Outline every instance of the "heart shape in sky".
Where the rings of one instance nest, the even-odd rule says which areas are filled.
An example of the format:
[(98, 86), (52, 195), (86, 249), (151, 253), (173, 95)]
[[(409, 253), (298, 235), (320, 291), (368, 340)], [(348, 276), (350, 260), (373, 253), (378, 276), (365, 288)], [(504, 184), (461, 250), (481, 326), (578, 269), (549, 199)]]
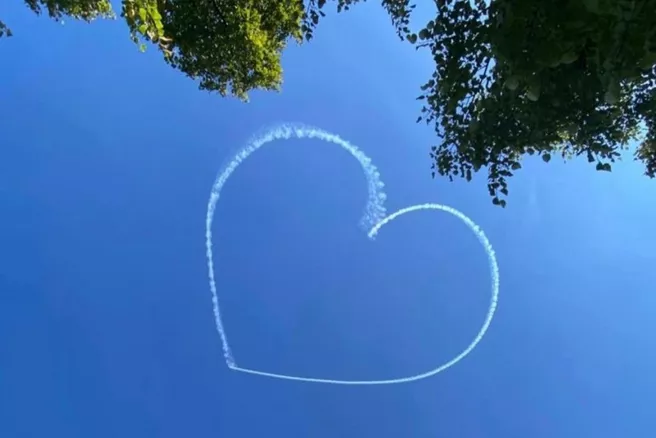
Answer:
[[(206, 220), (206, 250), (210, 288), (212, 295), (213, 309), (217, 331), (221, 340), (226, 364), (231, 370), (273, 378), (318, 383), (350, 385), (375, 385), (404, 383), (423, 379), (437, 374), (451, 367), (461, 361), (479, 344), (489, 327), (497, 307), (499, 291), (499, 269), (493, 248), (481, 228), (463, 213), (449, 206), (433, 203), (419, 204), (404, 208), (386, 216), (385, 204), (386, 198), (378, 170), (368, 157), (357, 147), (336, 135), (315, 127), (295, 124), (284, 124), (271, 129), (249, 141), (219, 173), (213, 185), (208, 204)], [(368, 185), (368, 199), (361, 222), (369, 238), (373, 240), (385, 225), (402, 215), (421, 210), (437, 210), (448, 213), (463, 221), (477, 237), (488, 257), (491, 281), (491, 294), (489, 308), (484, 321), (476, 336), (463, 351), (447, 362), (419, 374), (381, 380), (337, 380), (333, 379), (280, 374), (240, 367), (232, 354), (225, 329), (222, 321), (215, 279), (212, 246), (212, 226), (216, 205), (225, 184), (234, 171), (254, 152), (263, 146), (275, 140), (284, 140), (292, 138), (312, 138), (322, 140), (339, 146), (348, 152), (359, 162), (366, 177)]]

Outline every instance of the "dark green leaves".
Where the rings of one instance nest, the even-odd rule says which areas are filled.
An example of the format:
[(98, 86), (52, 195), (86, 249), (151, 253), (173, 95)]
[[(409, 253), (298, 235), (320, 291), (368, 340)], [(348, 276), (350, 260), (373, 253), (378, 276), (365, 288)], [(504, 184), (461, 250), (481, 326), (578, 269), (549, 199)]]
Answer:
[(11, 37), (12, 35), (11, 29), (7, 26), (4, 22), (0, 21), (0, 37), (6, 36), (7, 37)]
[(434, 86), (423, 88), (425, 105), (422, 110), (423, 120), (432, 123), (442, 143), (431, 155), (438, 173), (448, 177), (468, 177), (467, 170), (486, 170), (493, 202), (498, 206), (506, 194), (507, 180), (518, 167), (522, 156), (536, 154), (547, 163), (556, 153), (566, 159), (582, 155), (592, 162), (599, 162), (598, 169), (608, 171), (622, 149), (638, 137), (642, 125), (648, 130), (635, 156), (646, 164), (648, 176), (656, 176), (656, 36), (654, 29), (656, 10), (648, 1), (575, 0), (562, 2), (534, 0), (495, 0), (491, 2), (471, 2), (467, 0), (454, 0), (445, 3), (433, 21), (428, 47), (435, 63)]
[(597, 163), (596, 168), (597, 171), (605, 171), (610, 172), (611, 170), (611, 164), (609, 163)]
[[(555, 1), (533, 0), (438, 0), (436, 17), (411, 31), (410, 20), (414, 7), (409, 0), (381, 0), (399, 37), (430, 53), (435, 67), (429, 79), (420, 87), (423, 106), (417, 121), (431, 124), (440, 140), (431, 150), (432, 174), (470, 180), (478, 170), (487, 172), (488, 190), (495, 205), (505, 206), (509, 180), (525, 155), (537, 155), (549, 163), (552, 156), (573, 157), (582, 156), (605, 172), (632, 140), (640, 141), (634, 157), (644, 163), (647, 176), (656, 177), (656, 8), (651, 0), (575, 0)], [(309, 40), (330, 4), (344, 12), (361, 0), (122, 0), (122, 13), (134, 41), (142, 47), (152, 43), (161, 51), (167, 63), (199, 82), (201, 89), (246, 100), (250, 91), (255, 89), (278, 90), (282, 82), (281, 54), (290, 40)], [(56, 20), (68, 16), (85, 20), (113, 16), (110, 0), (25, 0), (35, 13), (45, 11)], [(6, 25), (0, 21), (0, 36), (12, 35)]]
[(25, 0), (25, 2), (32, 11), (39, 14), (45, 9), (50, 17), (56, 20), (60, 20), (63, 16), (67, 16), (86, 21), (91, 21), (97, 18), (113, 18), (114, 14), (109, 0)]
[(526, 78), (527, 86), (526, 93), (527, 97), (530, 101), (535, 102), (539, 100), (541, 93), (542, 89), (541, 78), (537, 75), (532, 75)]
[(579, 54), (573, 51), (569, 51), (562, 56), (560, 60), (560, 63), (565, 64), (570, 64), (574, 62), (579, 58)]
[(599, 0), (582, 0), (587, 10), (593, 13), (598, 13), (599, 11)]
[[(165, 46), (162, 50), (168, 63), (188, 76), (199, 81), (199, 88), (225, 95), (232, 95), (247, 101), (249, 91), (255, 89), (278, 90), (282, 82), (281, 54), (290, 39), (301, 41), (303, 34), (304, 9), (301, 2), (282, 2), (278, 0), (237, 0), (233, 1), (217, 0), (197, 0), (157, 2), (157, 6), (166, 5), (166, 10), (160, 10)], [(149, 14), (148, 26), (153, 32), (157, 31), (157, 16), (154, 11)], [(142, 3), (157, 0), (138, 0)]]
[(511, 76), (505, 81), (505, 85), (509, 90), (514, 91), (518, 88), (519, 84), (519, 77), (515, 75), (512, 76)]
[(500, 206), (503, 208), (505, 208), (507, 204), (507, 201), (499, 198), (497, 197), (493, 197), (492, 201), (494, 205)]

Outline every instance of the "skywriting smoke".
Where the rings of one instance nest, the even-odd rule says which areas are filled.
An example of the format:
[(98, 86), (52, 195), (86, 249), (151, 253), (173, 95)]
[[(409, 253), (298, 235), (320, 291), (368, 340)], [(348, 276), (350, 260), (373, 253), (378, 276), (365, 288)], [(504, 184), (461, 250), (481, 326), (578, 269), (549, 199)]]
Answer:
[[(404, 208), (386, 216), (384, 185), (380, 178), (380, 173), (369, 157), (356, 146), (336, 135), (315, 127), (298, 124), (284, 124), (275, 127), (250, 140), (218, 174), (212, 188), (208, 203), (206, 221), (206, 251), (209, 281), (216, 329), (221, 340), (226, 365), (233, 370), (245, 373), (273, 378), (305, 382), (347, 385), (370, 385), (397, 384), (420, 380), (437, 374), (453, 366), (469, 355), (480, 342), (488, 330), (497, 307), (499, 292), (499, 270), (494, 250), (484, 232), (476, 223), (463, 213), (449, 206), (433, 203), (420, 204)], [(419, 210), (435, 210), (445, 212), (458, 218), (476, 235), (488, 257), (491, 281), (491, 294), (489, 307), (484, 321), (476, 336), (463, 351), (447, 362), (419, 374), (380, 380), (341, 380), (281, 374), (240, 367), (233, 356), (221, 315), (220, 302), (217, 291), (213, 253), (212, 227), (216, 206), (224, 186), (234, 171), (253, 153), (262, 147), (276, 140), (294, 139), (318, 139), (337, 145), (352, 155), (360, 164), (367, 181), (368, 199), (360, 223), (367, 232), (367, 237), (373, 240), (383, 227), (400, 216)]]

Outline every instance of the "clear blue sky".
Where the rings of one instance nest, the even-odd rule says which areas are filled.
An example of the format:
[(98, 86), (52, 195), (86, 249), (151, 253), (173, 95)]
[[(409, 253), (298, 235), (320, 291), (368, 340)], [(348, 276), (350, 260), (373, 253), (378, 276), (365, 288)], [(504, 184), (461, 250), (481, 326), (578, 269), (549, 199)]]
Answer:
[[(611, 174), (595, 173), (587, 163), (546, 164), (530, 161), (512, 182), (509, 208), (492, 207), (482, 177), (470, 184), (430, 179), (428, 148), (435, 140), (428, 128), (414, 124), (420, 105), (413, 99), (430, 71), (430, 59), (399, 42), (376, 2), (325, 20), (311, 45), (290, 48), (284, 57), (285, 85), (282, 94), (254, 93), (248, 105), (197, 91), (195, 84), (165, 65), (153, 49), (142, 55), (130, 42), (123, 22), (60, 25), (33, 16), (17, 0), (0, 11), (16, 37), (0, 42), (0, 340), (0, 436), (4, 438), (59, 437), (314, 437), (605, 438), (654, 436), (656, 396), (656, 253), (656, 183), (642, 176), (640, 166), (627, 160)], [(483, 227), (496, 248), (501, 270), (501, 301), (495, 321), (481, 345), (459, 365), (431, 379), (407, 385), (380, 387), (341, 387), (276, 381), (227, 370), (212, 318), (204, 251), (204, 218), (208, 194), (217, 170), (254, 131), (278, 121), (302, 121), (336, 132), (364, 149), (380, 168), (392, 210), (415, 203), (442, 202), (464, 211)], [(312, 140), (272, 144), (241, 167), (224, 191), (214, 225), (218, 283), (233, 349), (240, 365), (278, 372), (351, 379), (389, 377), (422, 371), (453, 356), (470, 341), (484, 318), (490, 293), (485, 256), (474, 236), (452, 217), (434, 212), (406, 216), (383, 230), (374, 244), (357, 227), (367, 190), (356, 162), (341, 150)]]

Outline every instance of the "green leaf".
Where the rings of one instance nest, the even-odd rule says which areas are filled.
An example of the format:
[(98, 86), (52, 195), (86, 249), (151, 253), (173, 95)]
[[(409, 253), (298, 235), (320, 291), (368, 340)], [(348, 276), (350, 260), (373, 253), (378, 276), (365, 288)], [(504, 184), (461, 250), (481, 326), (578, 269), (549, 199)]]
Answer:
[(571, 51), (566, 53), (561, 57), (560, 62), (564, 64), (570, 64), (574, 62), (579, 58), (579, 54), (575, 52)]
[(539, 82), (534, 82), (529, 85), (529, 87), (527, 91), (527, 95), (528, 99), (534, 102), (538, 101), (540, 96), (541, 90), (541, 88)]
[(542, 156), (543, 161), (547, 163), (550, 161), (551, 157), (550, 153), (544, 153)]
[(417, 35), (415, 34), (411, 34), (407, 36), (407, 40), (412, 44), (415, 44), (417, 41)]
[(618, 104), (620, 97), (620, 88), (618, 83), (612, 82), (607, 91), (605, 92), (604, 97), (605, 102), (611, 105)]
[(469, 128), (468, 128), (470, 133), (475, 133), (478, 131), (480, 124), (478, 121), (474, 120), (469, 124)]
[(514, 170), (519, 170), (521, 168), (521, 164), (518, 162), (516, 162), (512, 164), (511, 169)]
[(593, 13), (599, 13), (599, 0), (583, 0), (583, 2), (587, 10)]
[(507, 88), (512, 91), (516, 90), (518, 88), (519, 84), (519, 78), (515, 75), (513, 75), (508, 78), (505, 83), (506, 88)]

